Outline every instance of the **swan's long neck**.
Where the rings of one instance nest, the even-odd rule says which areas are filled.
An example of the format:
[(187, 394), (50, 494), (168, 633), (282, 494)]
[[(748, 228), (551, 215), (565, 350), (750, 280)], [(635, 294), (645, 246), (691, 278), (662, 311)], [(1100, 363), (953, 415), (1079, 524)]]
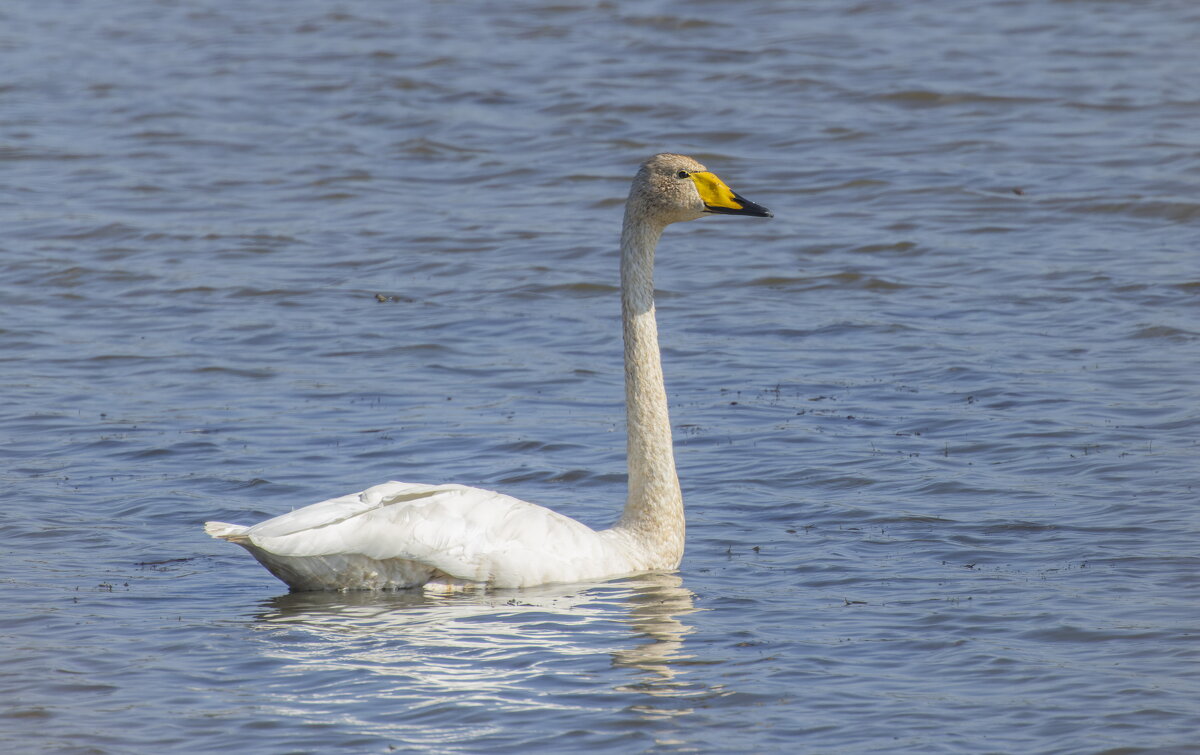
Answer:
[(647, 549), (654, 561), (648, 568), (676, 568), (682, 556), (684, 539), (684, 518), (682, 497), (675, 466), (667, 399), (661, 363), (655, 316), (653, 274), (654, 252), (664, 226), (646, 218), (631, 201), (626, 210), (621, 242), (621, 272), (626, 404), (627, 409), (628, 499), (618, 527), (631, 531)]

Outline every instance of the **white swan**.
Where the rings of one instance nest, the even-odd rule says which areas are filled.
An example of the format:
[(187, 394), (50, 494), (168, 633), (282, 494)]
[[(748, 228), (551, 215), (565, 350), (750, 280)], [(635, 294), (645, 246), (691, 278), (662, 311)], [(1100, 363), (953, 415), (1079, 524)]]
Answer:
[(685, 526), (682, 497), (676, 473), (656, 328), (652, 275), (655, 247), (666, 225), (712, 213), (772, 217), (768, 210), (741, 197), (695, 160), (678, 154), (657, 154), (641, 165), (627, 199), (621, 241), (621, 276), (627, 418), (628, 494), (622, 517), (611, 529), (597, 531), (557, 512), (495, 492), (454, 484), (439, 485), (387, 482), (357, 493), (317, 503), (249, 527), (218, 522), (205, 523), (209, 535), (241, 545), (294, 591), (408, 588), (426, 585), (448, 587), (479, 585), (506, 588), (600, 580), (644, 572), (676, 570), (683, 555)]

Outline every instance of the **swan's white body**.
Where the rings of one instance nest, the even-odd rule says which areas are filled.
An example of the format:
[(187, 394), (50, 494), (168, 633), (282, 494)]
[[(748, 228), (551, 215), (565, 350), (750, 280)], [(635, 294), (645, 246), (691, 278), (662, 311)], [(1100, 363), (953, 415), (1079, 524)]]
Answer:
[(216, 522), (204, 525), (209, 535), (241, 545), (292, 590), (394, 589), (436, 585), (481, 585), (505, 588), (588, 581), (677, 568), (683, 554), (685, 524), (682, 497), (675, 469), (653, 302), (653, 259), (657, 242), (666, 225), (712, 213), (771, 216), (767, 210), (738, 196), (696, 161), (682, 155), (660, 154), (643, 163), (630, 192), (621, 240), (622, 317), (624, 328), (629, 474), (629, 491), (622, 517), (612, 528), (598, 531), (552, 510), (491, 491), (464, 486), (388, 482), (357, 493), (317, 503), (249, 527)]
[(428, 485), (390, 481), (363, 491), (309, 506), (248, 528), (210, 522), (209, 533), (245, 546), (276, 576), (296, 589), (366, 589), (407, 588), (430, 583), (475, 583), (501, 587), (522, 587), (557, 582), (580, 582), (652, 570), (655, 566), (630, 533), (618, 528), (596, 531), (571, 518), (503, 494), (461, 485)]

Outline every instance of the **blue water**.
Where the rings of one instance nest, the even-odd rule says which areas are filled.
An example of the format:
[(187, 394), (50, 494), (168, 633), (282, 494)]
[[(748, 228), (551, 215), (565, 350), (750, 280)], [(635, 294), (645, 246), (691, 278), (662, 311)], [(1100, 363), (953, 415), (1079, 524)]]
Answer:
[[(473, 752), (1200, 753), (1198, 406), (1200, 162), (1200, 9), (1190, 2), (662, 3), (619, 4), (310, 2), (55, 2), (0, 8), (0, 478), (6, 491), (0, 522), (0, 743), (6, 751), (93, 753)], [(550, 506), (598, 527), (611, 523), (624, 499), (624, 429), (616, 247), (623, 197), (640, 160), (661, 150), (692, 153), (775, 219), (712, 218), (668, 229), (658, 253), (659, 324), (690, 533), (680, 572), (603, 584), (459, 595), (291, 594), (241, 550), (205, 537), (203, 520), (251, 522), (390, 479), (475, 484)]]

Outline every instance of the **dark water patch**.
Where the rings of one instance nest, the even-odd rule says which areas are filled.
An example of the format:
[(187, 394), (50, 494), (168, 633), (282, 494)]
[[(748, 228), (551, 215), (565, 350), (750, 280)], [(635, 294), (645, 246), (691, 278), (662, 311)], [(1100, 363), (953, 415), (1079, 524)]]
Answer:
[(541, 297), (542, 296), (559, 294), (574, 297), (586, 298), (601, 297), (611, 297), (619, 294), (620, 290), (618, 286), (588, 282), (572, 282), (570, 283), (562, 283), (526, 286), (511, 292), (514, 297), (520, 299)]
[(225, 298), (254, 298), (285, 299), (305, 297), (311, 295), (312, 291), (281, 289), (276, 288), (268, 289), (263, 289), (244, 287), (226, 290)]
[(272, 369), (239, 368), (222, 365), (207, 365), (191, 370), (198, 375), (226, 375), (240, 378), (263, 379), (269, 379), (278, 377), (278, 373)]
[(543, 443), (531, 440), (522, 440), (497, 446), (495, 450), (516, 453), (523, 453), (538, 452), (549, 453), (566, 450), (575, 450), (581, 448), (578, 444), (550, 443)]
[(889, 291), (913, 288), (913, 284), (883, 279), (860, 272), (844, 272), (836, 274), (810, 277), (792, 277), (770, 276), (749, 281), (746, 285), (801, 291), (813, 291), (827, 289), (845, 289), (871, 291)]
[(1074, 213), (1102, 215), (1126, 215), (1132, 218), (1169, 221), (1176, 223), (1190, 223), (1200, 218), (1200, 203), (1181, 200), (1128, 198), (1124, 199), (1061, 200), (1048, 200), (1049, 206), (1061, 208)]
[(9, 145), (0, 145), (0, 161), (12, 162), (19, 161), (49, 161), (56, 162), (95, 159), (101, 156), (97, 154), (91, 154), (52, 149), (40, 146), (32, 146), (28, 147)]
[(932, 90), (914, 89), (876, 94), (872, 99), (880, 102), (916, 108), (980, 104), (996, 105), (1006, 107), (1025, 105), (1036, 106), (1048, 101), (1040, 98), (992, 95), (975, 92), (943, 92)]
[(1200, 333), (1185, 330), (1165, 325), (1141, 325), (1130, 337), (1136, 339), (1164, 339), (1184, 343), (1196, 340)]
[(909, 241), (896, 241), (898, 242), (869, 244), (856, 247), (850, 250), (852, 253), (871, 254), (897, 254), (907, 256), (911, 255), (914, 256), (924, 254), (929, 251), (921, 249), (916, 243)]

